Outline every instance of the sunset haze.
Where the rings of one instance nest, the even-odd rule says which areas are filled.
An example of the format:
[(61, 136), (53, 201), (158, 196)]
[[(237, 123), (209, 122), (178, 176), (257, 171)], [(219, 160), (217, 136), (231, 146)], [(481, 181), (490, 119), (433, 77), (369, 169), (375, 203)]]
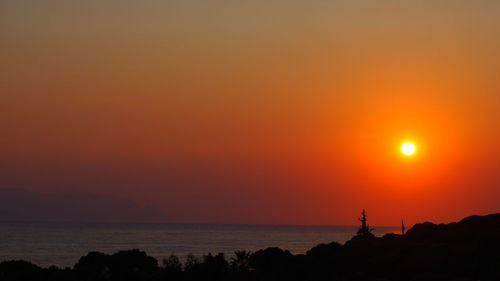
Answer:
[[(370, 1), (366, 0), (344, 1), (269, 1), (119, 0), (101, 1), (0, 1), (0, 188), (22, 188), (40, 193), (65, 192), (89, 192), (127, 199), (161, 211), (170, 222), (197, 223), (332, 225), (357, 225), (357, 217), (364, 207), (373, 226), (398, 226), (403, 218), (408, 225), (423, 221), (450, 222), (469, 215), (500, 212), (500, 1)], [(410, 157), (401, 153), (403, 143), (412, 143), (416, 150)]]

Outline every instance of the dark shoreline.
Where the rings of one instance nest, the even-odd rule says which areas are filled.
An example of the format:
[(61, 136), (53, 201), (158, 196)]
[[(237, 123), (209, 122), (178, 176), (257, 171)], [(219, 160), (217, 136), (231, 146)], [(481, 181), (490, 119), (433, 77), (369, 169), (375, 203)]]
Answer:
[(222, 254), (208, 254), (199, 259), (191, 255), (183, 264), (175, 255), (160, 261), (139, 250), (121, 251), (111, 255), (95, 252), (83, 256), (72, 268), (60, 268), (53, 266), (44, 269), (26, 261), (5, 261), (0, 263), (0, 281), (48, 280), (71, 280), (79, 281), (110, 280), (236, 280), (260, 281), (283, 280), (297, 281), (305, 280), (424, 280), (428, 281), (437, 280), (500, 280), (500, 213), (484, 216), (470, 216), (456, 223), (445, 224), (421, 223), (408, 230), (405, 235), (397, 234), (387, 234), (381, 237), (361, 232), (343, 245), (335, 242), (315, 246), (305, 254), (293, 255), (288, 251), (277, 248), (269, 248), (253, 252), (240, 251), (235, 253), (235, 257), (228, 259)]

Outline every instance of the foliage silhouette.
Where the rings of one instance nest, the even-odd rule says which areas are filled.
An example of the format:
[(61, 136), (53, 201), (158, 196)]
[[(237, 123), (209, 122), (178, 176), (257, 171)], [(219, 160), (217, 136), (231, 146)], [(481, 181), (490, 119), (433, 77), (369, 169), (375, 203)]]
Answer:
[(367, 222), (367, 217), (365, 209), (363, 209), (362, 212), (362, 217), (357, 219), (361, 222), (361, 224), (360, 228), (359, 228), (356, 236), (362, 238), (370, 238), (374, 237), (373, 233), (372, 232), (373, 229), (370, 229), (370, 228)]
[[(183, 265), (178, 257), (172, 255), (164, 260), (160, 267), (155, 259), (138, 250), (121, 251), (112, 255), (96, 252), (92, 252), (80, 258), (73, 268), (60, 269), (56, 267), (42, 268), (25, 261), (6, 261), (0, 263), (0, 280), (5, 281), (95, 281), (158, 281), (162, 280), (181, 281), (209, 280), (218, 281), (290, 281), (327, 280), (350, 281), (364, 280), (385, 281), (459, 281), (472, 280), (495, 281), (500, 280), (500, 214), (468, 217), (457, 223), (443, 224), (424, 223), (413, 226), (404, 235), (396, 234), (389, 234), (379, 237), (359, 233), (343, 245), (334, 242), (315, 246), (304, 255), (294, 255), (288, 251), (274, 247), (253, 252), (239, 251), (228, 261), (222, 252), (214, 255), (210, 253), (200, 258), (189, 255)], [(369, 229), (365, 219), (364, 225)]]

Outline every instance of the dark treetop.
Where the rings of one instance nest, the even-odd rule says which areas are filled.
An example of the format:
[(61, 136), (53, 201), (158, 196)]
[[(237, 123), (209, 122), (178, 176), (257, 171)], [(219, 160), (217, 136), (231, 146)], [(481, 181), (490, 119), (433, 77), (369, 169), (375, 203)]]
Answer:
[(138, 250), (123, 251), (110, 255), (97, 252), (90, 253), (80, 259), (73, 268), (41, 268), (26, 261), (8, 261), (0, 263), (0, 281), (23, 280), (90, 280), (114, 281), (131, 280), (186, 280), (231, 280), (254, 281), (279, 280), (376, 280), (429, 281), (456, 280), (500, 280), (500, 214), (468, 217), (456, 223), (438, 225), (428, 222), (415, 225), (403, 235), (389, 234), (379, 237), (372, 235), (366, 221), (366, 214), (362, 215), (361, 221), (362, 225), (357, 235), (343, 245), (338, 243), (322, 244), (311, 249), (304, 255), (293, 255), (288, 251), (277, 248), (269, 248), (252, 253), (240, 251), (228, 260), (223, 254), (208, 254), (200, 258), (189, 256), (183, 264), (176, 256), (170, 256), (159, 264), (157, 260)]

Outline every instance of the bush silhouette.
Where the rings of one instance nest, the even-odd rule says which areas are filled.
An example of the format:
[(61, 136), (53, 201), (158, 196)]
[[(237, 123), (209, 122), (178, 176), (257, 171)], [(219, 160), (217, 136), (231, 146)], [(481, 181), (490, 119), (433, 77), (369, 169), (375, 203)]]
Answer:
[(40, 278), (45, 278), (43, 269), (29, 262), (23, 261), (7, 261), (0, 263), (0, 280), (5, 281), (19, 281), (32, 280), (36, 280)]
[(416, 281), (420, 280), (459, 281), (473, 280), (492, 281), (500, 281), (500, 214), (485, 216), (473, 216), (456, 223), (438, 225), (427, 222), (413, 226), (404, 235), (396, 234), (387, 234), (382, 237), (377, 237), (370, 235), (356, 235), (343, 245), (334, 242), (315, 246), (304, 255), (294, 255), (286, 250), (273, 247), (254, 252), (238, 251), (227, 261), (223, 253), (214, 255), (210, 253), (199, 258), (189, 254), (183, 265), (177, 256), (172, 255), (163, 260), (162, 267), (158, 266), (158, 261), (139, 250), (121, 251), (112, 255), (96, 252), (92, 252), (80, 258), (73, 268), (60, 269), (56, 267), (41, 268), (27, 261), (6, 261), (0, 263), (0, 281), (7, 281), (129, 281), (196, 281), (295, 281), (324, 280), (353, 281), (358, 280), (391, 281)]

